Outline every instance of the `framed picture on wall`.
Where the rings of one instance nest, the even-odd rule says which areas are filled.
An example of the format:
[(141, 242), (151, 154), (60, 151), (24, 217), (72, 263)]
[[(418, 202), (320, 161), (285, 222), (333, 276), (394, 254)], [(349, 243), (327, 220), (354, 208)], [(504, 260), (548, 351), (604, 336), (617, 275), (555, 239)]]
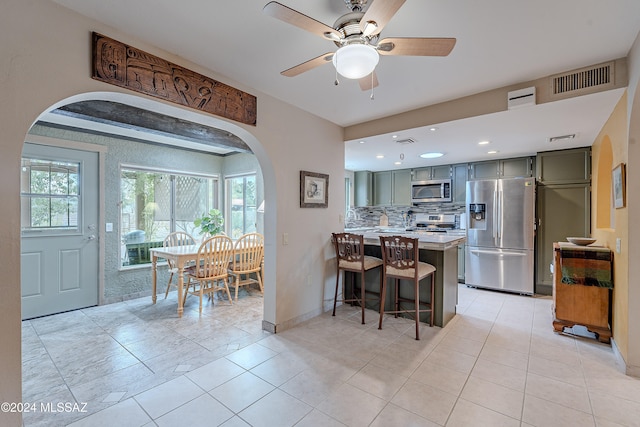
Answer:
[(626, 183), (625, 164), (621, 163), (613, 169), (612, 174), (613, 195), (614, 207), (617, 208), (622, 208), (626, 206)]
[(304, 171), (300, 171), (300, 207), (305, 208), (328, 208), (328, 195), (329, 175)]

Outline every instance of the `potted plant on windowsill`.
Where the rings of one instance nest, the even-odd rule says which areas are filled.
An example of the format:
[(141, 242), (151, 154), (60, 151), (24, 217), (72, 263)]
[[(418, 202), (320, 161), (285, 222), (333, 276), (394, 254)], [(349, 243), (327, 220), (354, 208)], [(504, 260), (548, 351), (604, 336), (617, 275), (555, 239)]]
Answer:
[(203, 239), (209, 236), (219, 235), (223, 233), (224, 222), (224, 218), (221, 212), (217, 209), (211, 209), (208, 213), (204, 213), (201, 217), (194, 219), (194, 225), (199, 228), (202, 235), (203, 235)]

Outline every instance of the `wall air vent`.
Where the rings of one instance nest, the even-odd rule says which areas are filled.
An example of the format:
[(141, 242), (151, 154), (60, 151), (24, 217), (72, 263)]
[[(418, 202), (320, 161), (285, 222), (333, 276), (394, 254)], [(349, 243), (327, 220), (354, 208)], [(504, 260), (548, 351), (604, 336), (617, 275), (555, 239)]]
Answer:
[(399, 139), (394, 141), (399, 144), (404, 145), (412, 144), (416, 142), (416, 140), (412, 138), (407, 138), (403, 139)]
[(508, 110), (521, 107), (535, 105), (536, 103), (536, 90), (535, 86), (527, 88), (508, 92)]
[(593, 92), (597, 90), (602, 90), (614, 86), (614, 61), (597, 65), (554, 76), (551, 77), (551, 83), (552, 95), (567, 94), (565, 93), (577, 94), (581, 92)]

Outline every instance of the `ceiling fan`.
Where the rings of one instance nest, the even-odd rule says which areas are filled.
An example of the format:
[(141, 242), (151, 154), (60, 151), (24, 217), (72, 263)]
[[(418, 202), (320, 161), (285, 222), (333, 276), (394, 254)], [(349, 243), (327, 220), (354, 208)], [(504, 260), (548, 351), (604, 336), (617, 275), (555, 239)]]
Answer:
[[(379, 55), (428, 56), (448, 56), (456, 42), (456, 38), (389, 38), (379, 39), (381, 31), (406, 0), (343, 0), (351, 11), (338, 18), (332, 27), (327, 25), (275, 1), (270, 1), (263, 9), (263, 13), (332, 41), (339, 47), (335, 53), (329, 52), (307, 61), (281, 72), (284, 76), (293, 77), (329, 62), (333, 63), (337, 73), (346, 78), (359, 80), (361, 90), (368, 90), (378, 85), (375, 69), (379, 60)], [(336, 86), (338, 80), (336, 75)]]

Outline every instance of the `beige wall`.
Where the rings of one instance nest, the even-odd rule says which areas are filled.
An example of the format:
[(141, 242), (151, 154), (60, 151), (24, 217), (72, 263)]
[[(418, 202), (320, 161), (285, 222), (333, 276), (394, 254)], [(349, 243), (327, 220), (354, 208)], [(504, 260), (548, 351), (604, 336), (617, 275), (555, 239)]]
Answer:
[(640, 215), (640, 35), (639, 33), (627, 58), (628, 65), (629, 85), (626, 94), (614, 110), (593, 145), (593, 169), (595, 178), (603, 161), (610, 162), (610, 166), (614, 167), (621, 163), (626, 163), (626, 208), (610, 210), (610, 227), (598, 219), (598, 215), (606, 214), (602, 205), (612, 202), (603, 198), (602, 194), (606, 193), (597, 179), (593, 183), (592, 203), (596, 217), (591, 222), (599, 226), (593, 228), (593, 235), (615, 251), (617, 238), (621, 239), (621, 252), (615, 254), (614, 278), (615, 284), (613, 306), (613, 333), (614, 343), (624, 361), (628, 375), (640, 377), (640, 280), (640, 265), (637, 261), (640, 250), (640, 228), (636, 220)]
[(621, 253), (614, 253), (614, 276), (615, 282), (613, 294), (612, 315), (613, 337), (625, 360), (628, 358), (628, 331), (629, 315), (628, 311), (629, 291), (628, 270), (629, 262), (628, 239), (628, 208), (612, 209), (611, 192), (611, 169), (621, 163), (627, 163), (627, 98), (626, 93), (620, 100), (592, 146), (592, 237), (596, 238), (599, 243), (616, 251), (616, 239), (621, 239)]
[[(2, 98), (0, 105), (0, 171), (2, 177), (0, 213), (0, 257), (3, 261), (3, 279), (0, 283), (0, 362), (0, 401), (17, 402), (21, 401), (21, 370), (19, 182), (19, 167), (23, 141), (28, 130), (42, 112), (54, 106), (84, 99), (105, 99), (123, 102), (228, 130), (238, 135), (250, 145), (259, 161), (265, 181), (265, 233), (267, 240), (266, 269), (265, 320), (280, 327), (322, 312), (322, 298), (326, 281), (325, 262), (329, 233), (342, 226), (338, 221), (343, 209), (344, 146), (341, 128), (217, 74), (189, 63), (168, 53), (71, 12), (48, 1), (34, 0), (3, 0), (0, 16), (0, 91)], [(258, 99), (258, 123), (256, 127), (244, 126), (133, 94), (90, 78), (91, 64), (90, 31), (99, 32), (256, 95)], [(300, 169), (330, 174), (329, 209), (299, 209), (299, 173)], [(19, 415), (2, 413), (0, 417), (0, 425), (19, 425)], [(281, 239), (288, 232), (289, 244), (284, 246)]]
[(640, 378), (640, 264), (637, 259), (640, 252), (640, 227), (637, 222), (640, 217), (640, 34), (636, 39), (628, 57), (629, 69), (629, 84), (627, 105), (628, 129), (627, 200), (627, 204), (629, 223), (628, 248), (631, 260), (627, 274), (629, 286), (628, 309), (629, 314), (628, 325), (628, 351), (626, 360), (628, 373)]

